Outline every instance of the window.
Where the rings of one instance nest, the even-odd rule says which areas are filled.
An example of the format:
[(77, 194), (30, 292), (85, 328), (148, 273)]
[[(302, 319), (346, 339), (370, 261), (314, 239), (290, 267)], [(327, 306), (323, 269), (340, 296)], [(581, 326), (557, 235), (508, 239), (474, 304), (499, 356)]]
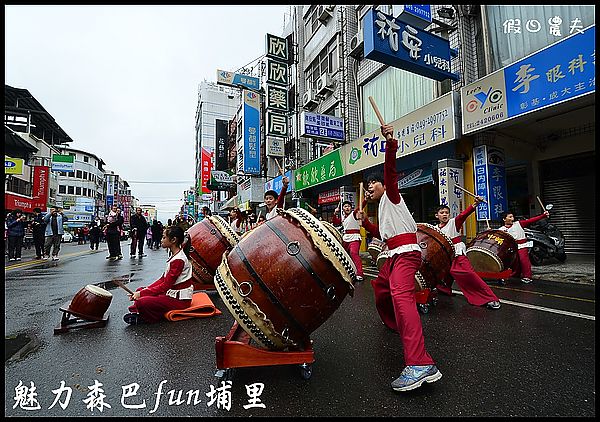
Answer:
[(84, 162), (88, 163), (89, 162), (89, 158), (88, 156), (84, 156), (83, 158)]
[(87, 188), (83, 188), (82, 191), (83, 196), (88, 196), (88, 190)]
[(74, 194), (74, 187), (72, 186), (68, 186), (67, 189), (68, 194), (72, 194), (70, 195)]
[(88, 180), (88, 172), (84, 171), (83, 172), (83, 179)]
[(66, 185), (59, 185), (59, 194), (65, 194), (66, 192)]
[(307, 84), (309, 87), (316, 88), (316, 82), (323, 73), (327, 72), (333, 75), (338, 69), (338, 56), (337, 39), (335, 36), (330, 43), (324, 48), (308, 67), (305, 72), (307, 75)]
[(81, 195), (81, 187), (76, 187), (75, 192), (76, 195)]
[(80, 170), (76, 170), (76, 178), (81, 179), (82, 177), (82, 171)]
[(68, 177), (75, 177), (75, 173), (73, 170), (72, 172), (68, 172)]

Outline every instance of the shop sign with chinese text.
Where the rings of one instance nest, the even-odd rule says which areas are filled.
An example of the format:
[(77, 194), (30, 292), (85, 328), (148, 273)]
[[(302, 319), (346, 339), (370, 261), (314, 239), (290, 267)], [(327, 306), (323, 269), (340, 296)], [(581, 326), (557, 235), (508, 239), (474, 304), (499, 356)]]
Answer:
[(231, 86), (240, 87), (256, 90), (259, 90), (259, 78), (227, 71), (221, 70), (217, 70), (217, 84), (227, 85)]
[(464, 134), (475, 132), (522, 115), (591, 93), (595, 92), (595, 24), (581, 32), (574, 34), (493, 73), (473, 83), (461, 88), (462, 124)]
[[(279, 194), (283, 186), (282, 178), (281, 174), (265, 183), (264, 187), (265, 191), (270, 190), (274, 190)], [(289, 184), (287, 189), (287, 193), (294, 191), (294, 186), (293, 171), (289, 170), (284, 173), (289, 180)]]
[(243, 135), (243, 165), (242, 170), (244, 174), (260, 175), (260, 140), (261, 136), (260, 131), (260, 95), (252, 91), (243, 90), (243, 124), (244, 128)]
[(497, 147), (486, 145), (481, 145), (473, 149), (475, 187), (475, 194), (484, 198), (488, 202), (479, 204), (476, 213), (477, 221), (488, 220), (501, 220), (501, 216), (507, 209), (505, 161), (504, 151)]
[(344, 139), (344, 122), (342, 118), (303, 111), (301, 114), (301, 131), (300, 136), (304, 136), (343, 141)]
[(319, 193), (317, 201), (318, 205), (341, 202), (340, 201), (340, 190), (339, 188), (335, 188), (324, 192)]
[(340, 149), (337, 149), (302, 167), (295, 171), (295, 187), (297, 191), (344, 176), (343, 166), (341, 160)]
[(464, 187), (464, 174), (462, 162), (455, 160), (445, 159), (443, 160), (438, 160), (438, 190), (440, 201), (440, 205), (448, 206), (450, 210), (450, 218), (455, 218), (461, 212), (465, 205), (464, 196), (464, 192), (455, 186)]
[[(454, 92), (450, 92), (426, 105), (390, 123), (394, 129), (394, 136), (398, 141), (398, 147), (397, 158), (418, 152), (441, 144), (456, 139), (458, 135), (455, 122), (455, 104), (457, 97)], [(383, 163), (385, 155), (385, 139), (381, 134), (381, 130), (377, 129), (340, 148), (343, 159), (345, 174), (351, 174)]]
[(459, 76), (451, 72), (451, 58), (456, 52), (451, 50), (448, 40), (413, 26), (380, 11), (371, 9), (364, 17), (364, 50), (365, 58), (379, 62), (436, 80), (441, 81), (448, 79), (459, 81)]

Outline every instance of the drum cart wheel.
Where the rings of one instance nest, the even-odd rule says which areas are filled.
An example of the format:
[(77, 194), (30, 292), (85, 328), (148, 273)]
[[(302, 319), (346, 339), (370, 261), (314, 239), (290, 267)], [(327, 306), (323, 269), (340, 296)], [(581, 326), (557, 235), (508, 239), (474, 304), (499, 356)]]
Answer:
[(312, 374), (312, 364), (308, 363), (304, 363), (299, 366), (300, 372), (301, 375), (304, 380), (307, 380), (311, 378)]
[(417, 307), (420, 313), (421, 312), (423, 314), (428, 314), (430, 309), (430, 305), (428, 304), (417, 304)]
[(299, 365), (301, 375), (303, 379), (309, 379), (312, 375), (312, 364), (314, 361), (314, 353), (312, 347), (312, 340), (309, 340), (304, 346), (304, 350), (280, 351), (274, 351), (263, 349), (250, 345), (250, 336), (235, 322), (226, 337), (216, 337), (215, 343), (217, 371), (215, 375), (223, 381), (232, 380), (235, 368), (246, 367), (266, 366), (295, 364)]

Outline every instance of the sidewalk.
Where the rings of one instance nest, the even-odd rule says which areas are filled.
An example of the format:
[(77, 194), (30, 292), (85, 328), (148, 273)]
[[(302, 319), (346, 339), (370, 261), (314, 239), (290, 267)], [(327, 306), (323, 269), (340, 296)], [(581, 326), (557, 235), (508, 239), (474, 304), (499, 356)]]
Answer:
[[(568, 254), (567, 259), (563, 264), (553, 260), (549, 260), (548, 263), (541, 266), (532, 266), (532, 272), (534, 280), (537, 278), (549, 281), (590, 284), (595, 284), (595, 255), (573, 254)], [(375, 267), (370, 258), (370, 255), (365, 251), (360, 253), (364, 265)]]

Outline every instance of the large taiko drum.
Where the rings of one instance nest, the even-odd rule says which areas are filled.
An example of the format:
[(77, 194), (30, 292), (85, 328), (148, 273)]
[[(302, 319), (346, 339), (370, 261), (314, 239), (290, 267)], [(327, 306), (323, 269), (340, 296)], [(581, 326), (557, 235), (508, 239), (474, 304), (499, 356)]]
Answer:
[[(416, 291), (420, 291), (426, 288), (432, 289), (439, 284), (445, 284), (448, 277), (453, 260), (455, 256), (455, 251), (451, 239), (434, 226), (426, 223), (417, 223), (417, 243), (421, 249), (422, 264), (415, 275), (415, 283)], [(380, 270), (388, 257), (388, 249), (386, 245), (377, 259), (377, 265)]]
[(325, 322), (340, 305), (347, 294), (353, 295), (356, 270), (351, 258), (330, 228), (301, 207), (278, 211), (279, 214), (256, 228), (225, 255), (215, 275), (215, 286), (222, 299), (239, 324), (261, 347), (275, 350), (300, 349), (308, 343), (310, 334)]
[(184, 240), (184, 247), (188, 242), (192, 242), (189, 252), (190, 261), (192, 266), (192, 275), (194, 287), (200, 287), (201, 285), (212, 284), (216, 270), (222, 259), (223, 253), (232, 249), (239, 242), (239, 237), (227, 222), (221, 217), (216, 215), (212, 215), (195, 224), (187, 230)]
[(491, 229), (480, 233), (467, 245), (466, 253), (469, 260), (476, 272), (500, 272), (512, 268), (517, 257), (518, 251), (518, 246), (516, 241), (512, 235), (504, 231), (495, 229)]
[(98, 321), (103, 320), (104, 315), (108, 308), (112, 300), (112, 294), (107, 290), (91, 284), (84, 287), (78, 291), (71, 301), (66, 311), (76, 316), (87, 320)]

